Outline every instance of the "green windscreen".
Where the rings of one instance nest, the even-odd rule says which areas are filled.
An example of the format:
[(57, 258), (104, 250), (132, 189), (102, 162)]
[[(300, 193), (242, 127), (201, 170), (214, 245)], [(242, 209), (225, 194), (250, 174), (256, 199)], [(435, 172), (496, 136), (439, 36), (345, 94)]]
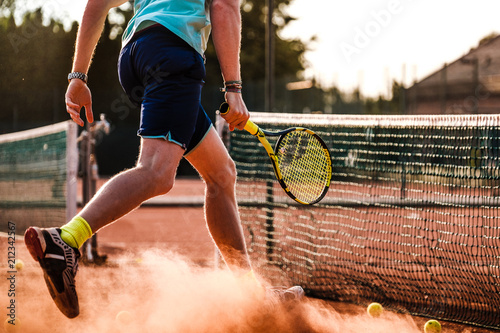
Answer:
[(8, 221), (15, 222), (19, 229), (34, 224), (41, 226), (60, 225), (65, 222), (70, 211), (74, 212), (76, 208), (76, 169), (77, 162), (76, 143), (76, 130), (67, 122), (22, 132), (0, 135), (0, 218), (3, 222), (2, 228), (6, 227)]

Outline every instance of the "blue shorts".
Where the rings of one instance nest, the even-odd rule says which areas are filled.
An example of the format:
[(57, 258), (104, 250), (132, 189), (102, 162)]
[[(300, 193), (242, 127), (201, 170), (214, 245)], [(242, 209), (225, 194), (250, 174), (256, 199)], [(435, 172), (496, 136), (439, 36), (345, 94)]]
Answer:
[(144, 138), (161, 138), (177, 144), (186, 150), (185, 155), (196, 147), (203, 139), (212, 125), (211, 121), (201, 105), (201, 91), (206, 73), (203, 57), (183, 40), (163, 26), (155, 25), (137, 33), (131, 41), (123, 47), (118, 60), (118, 70), (120, 83), (131, 101), (136, 105), (141, 107), (140, 127), (137, 134)]

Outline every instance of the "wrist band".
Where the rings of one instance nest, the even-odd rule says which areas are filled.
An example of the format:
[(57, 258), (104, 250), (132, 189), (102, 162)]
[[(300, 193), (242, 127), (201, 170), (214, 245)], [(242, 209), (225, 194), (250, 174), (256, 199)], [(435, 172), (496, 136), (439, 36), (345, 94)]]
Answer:
[(72, 81), (71, 80), (76, 78), (81, 80), (85, 83), (87, 83), (88, 77), (86, 74), (79, 72), (73, 72), (68, 74), (68, 81)]
[(242, 81), (229, 81), (224, 83), (225, 87), (221, 88), (220, 87), (221, 92), (225, 92), (240, 93), (242, 92)]
[(240, 92), (242, 92), (242, 88), (240, 87), (231, 87), (233, 86), (230, 87), (220, 88), (220, 91), (223, 92), (242, 93)]
[(224, 82), (224, 86), (233, 85), (242, 85), (242, 81), (240, 80), (237, 80), (233, 81), (226, 81)]

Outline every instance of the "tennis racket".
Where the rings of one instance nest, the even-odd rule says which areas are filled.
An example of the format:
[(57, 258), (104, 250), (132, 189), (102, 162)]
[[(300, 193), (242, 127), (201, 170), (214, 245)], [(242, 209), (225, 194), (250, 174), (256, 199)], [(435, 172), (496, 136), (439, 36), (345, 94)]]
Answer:
[[(310, 129), (299, 127), (294, 127), (284, 130), (275, 132), (263, 130), (249, 119), (244, 128), (248, 132), (257, 137), (265, 149), (271, 161), (277, 180), (287, 195), (294, 200), (305, 205), (310, 205), (319, 202), (326, 194), (329, 188), (332, 174), (331, 159), (328, 148), (322, 139)], [(274, 149), (272, 147), (265, 136), (279, 136)], [(219, 112), (223, 115), (229, 111), (229, 105), (225, 102), (221, 104)]]

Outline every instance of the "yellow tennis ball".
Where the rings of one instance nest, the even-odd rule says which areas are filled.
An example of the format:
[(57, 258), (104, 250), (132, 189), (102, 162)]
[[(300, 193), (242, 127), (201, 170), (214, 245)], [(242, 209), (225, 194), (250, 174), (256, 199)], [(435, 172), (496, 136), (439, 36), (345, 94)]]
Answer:
[(370, 304), (369, 305), (367, 308), (367, 313), (372, 317), (380, 317), (384, 310), (382, 305), (379, 303), (374, 302)]
[(15, 267), (17, 271), (21, 271), (24, 267), (24, 263), (21, 259), (17, 259), (15, 263)]
[(126, 325), (130, 324), (132, 321), (132, 316), (130, 312), (126, 311), (120, 311), (116, 316), (116, 320), (120, 323)]
[(440, 333), (441, 331), (441, 324), (436, 320), (430, 320), (426, 322), (424, 326), (424, 332), (427, 333)]
[(20, 320), (16, 317), (15, 319), (7, 318), (4, 323), (4, 328), (5, 332), (10, 333), (21, 332), (21, 324)]

